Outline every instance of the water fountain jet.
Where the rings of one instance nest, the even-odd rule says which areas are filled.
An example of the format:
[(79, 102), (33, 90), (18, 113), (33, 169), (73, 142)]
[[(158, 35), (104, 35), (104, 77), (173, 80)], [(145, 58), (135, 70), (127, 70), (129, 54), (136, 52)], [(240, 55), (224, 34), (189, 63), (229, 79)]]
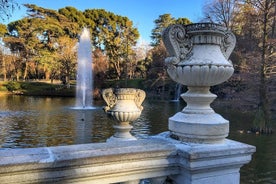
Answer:
[(97, 107), (93, 107), (93, 96), (92, 94), (93, 90), (93, 86), (92, 55), (91, 46), (90, 33), (88, 29), (84, 28), (80, 36), (79, 44), (78, 49), (77, 69), (77, 73), (76, 94), (76, 103), (74, 109), (78, 109), (85, 110), (94, 109)]

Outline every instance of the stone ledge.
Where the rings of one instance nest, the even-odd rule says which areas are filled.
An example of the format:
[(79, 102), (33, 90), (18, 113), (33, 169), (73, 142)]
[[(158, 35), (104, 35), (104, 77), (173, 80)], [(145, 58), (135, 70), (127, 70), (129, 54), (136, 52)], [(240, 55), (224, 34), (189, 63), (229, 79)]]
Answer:
[[(255, 147), (227, 139), (222, 144), (205, 144), (187, 143), (171, 139), (169, 131), (164, 133), (141, 140), (103, 143), (86, 144), (66, 146), (19, 149), (4, 149), (0, 150), (0, 178), (1, 184), (10, 183), (95, 183), (108, 183), (123, 182), (148, 178), (163, 177), (169, 176), (178, 184), (183, 183), (188, 184), (211, 183), (223, 184), (234, 183), (239, 183), (239, 170), (242, 165), (248, 163), (251, 158), (251, 154), (255, 151)], [(221, 180), (225, 178), (225, 183)]]
[(163, 140), (151, 139), (146, 140), (130, 141), (112, 143), (104, 143), (86, 144), (66, 146), (39, 148), (13, 149), (6, 149), (0, 150), (0, 179), (1, 183), (26, 183), (69, 182), (80, 183), (88, 181), (95, 183), (110, 183), (126, 181), (130, 179), (138, 179), (152, 177), (166, 176), (172, 174), (176, 174), (180, 171), (175, 163), (176, 150), (175, 146)]

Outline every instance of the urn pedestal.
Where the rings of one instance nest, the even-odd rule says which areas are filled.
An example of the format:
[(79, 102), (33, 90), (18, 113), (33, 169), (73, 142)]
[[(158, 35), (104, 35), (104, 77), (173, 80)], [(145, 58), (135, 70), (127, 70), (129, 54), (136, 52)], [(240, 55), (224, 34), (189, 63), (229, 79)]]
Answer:
[(234, 35), (224, 27), (213, 23), (197, 23), (199, 24), (181, 25), (173, 25), (168, 27), (163, 34), (163, 40), (168, 52), (170, 56), (165, 60), (167, 67), (167, 71), (170, 77), (175, 81), (184, 85), (188, 86), (188, 91), (180, 96), (186, 101), (187, 105), (181, 112), (179, 112), (169, 119), (169, 130), (171, 131), (172, 137), (186, 142), (203, 143), (217, 143), (222, 142), (228, 136), (229, 128), (229, 122), (215, 112), (210, 106), (210, 104), (217, 96), (209, 91), (210, 86), (219, 84), (230, 78), (234, 71), (232, 63), (228, 59), (234, 48), (236, 40)]
[(169, 118), (169, 128), (170, 132), (162, 135), (166, 140), (174, 142), (180, 150), (177, 152), (181, 157), (181, 174), (171, 177), (175, 183), (196, 184), (222, 184), (239, 183), (240, 177), (239, 171), (241, 166), (247, 163), (251, 160), (251, 154), (255, 151), (255, 147), (226, 139), (229, 131), (229, 122), (211, 108), (210, 105), (217, 96), (209, 91), (210, 86), (219, 84), (230, 78), (234, 71), (232, 63), (228, 59), (235, 46), (235, 36), (223, 26), (211, 23), (197, 23), (199, 24), (181, 25), (172, 25), (165, 29), (163, 33), (163, 40), (169, 54), (165, 61), (167, 65), (167, 71), (170, 77), (175, 81), (184, 85), (188, 86), (188, 91), (181, 96), (188, 105), (182, 111)]
[(129, 123), (136, 120), (141, 114), (143, 108), (141, 105), (144, 100), (146, 95), (144, 91), (139, 89), (129, 88), (118, 88), (116, 89), (110, 88), (103, 90), (102, 95), (107, 105), (107, 106), (104, 107), (105, 112), (107, 113), (109, 117), (116, 121), (116, 125), (113, 126), (115, 130), (115, 134), (107, 141), (119, 141), (132, 140), (136, 140), (136, 139), (132, 134), (131, 136), (130, 130), (133, 128)]

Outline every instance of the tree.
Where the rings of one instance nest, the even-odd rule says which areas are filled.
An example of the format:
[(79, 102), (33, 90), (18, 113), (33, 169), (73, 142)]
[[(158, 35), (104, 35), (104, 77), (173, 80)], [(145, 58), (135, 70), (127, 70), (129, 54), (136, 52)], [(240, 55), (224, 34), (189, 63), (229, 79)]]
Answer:
[(150, 69), (148, 72), (148, 78), (154, 79), (155, 81), (153, 82), (151, 87), (155, 85), (156, 82), (160, 81), (164, 81), (166, 74), (166, 68), (164, 64), (164, 59), (166, 58), (167, 54), (166, 49), (163, 43), (163, 41), (161, 41), (161, 42), (158, 46), (154, 47), (151, 51), (151, 56), (152, 60)]
[(121, 21), (119, 23), (118, 21), (119, 28), (114, 32), (116, 33), (109, 34), (109, 39), (108, 37), (106, 44), (105, 42), (106, 48), (106, 52), (109, 59), (112, 64), (111, 67), (115, 69), (116, 74), (120, 80), (123, 77), (127, 78), (128, 76), (128, 66), (131, 62), (131, 61), (129, 56), (133, 54), (132, 46), (136, 44), (139, 34), (137, 29), (132, 29), (132, 22), (127, 19), (128, 18), (124, 18), (119, 20)]
[(142, 41), (143, 42), (139, 42), (134, 48), (133, 46), (134, 53), (132, 56), (133, 64), (131, 70), (129, 70), (129, 73), (133, 76), (131, 77), (141, 78), (145, 78), (148, 70), (149, 70), (150, 62), (149, 58), (147, 56), (148, 52), (153, 48), (146, 42)]
[(189, 19), (185, 18), (179, 18), (177, 19), (173, 17), (169, 14), (164, 14), (159, 16), (159, 18), (154, 21), (155, 23), (155, 27), (152, 31), (151, 38), (152, 38), (152, 42), (151, 44), (153, 47), (150, 53), (146, 59), (146, 61), (150, 63), (149, 65), (149, 69), (147, 73), (147, 81), (150, 85), (150, 88), (153, 88), (159, 92), (164, 92), (166, 83), (166, 79), (168, 79), (166, 68), (164, 61), (167, 56), (167, 52), (164, 46), (162, 39), (162, 33), (164, 29), (173, 24), (190, 24), (192, 23)]
[(163, 98), (165, 93), (166, 78), (167, 80), (168, 78), (166, 70), (166, 67), (164, 63), (165, 58), (167, 57), (167, 53), (164, 45), (162, 39), (160, 43), (160, 44), (152, 48), (152, 49), (149, 54), (148, 58), (146, 58), (147, 61), (150, 57), (150, 65), (147, 74), (147, 79), (146, 86), (154, 92), (161, 96), (161, 98)]
[(252, 0), (248, 2), (255, 8), (259, 15), (258, 19), (260, 31), (261, 32), (260, 37), (260, 43), (259, 41), (261, 56), (260, 67), (259, 76), (260, 74), (259, 93), (259, 106), (260, 110), (264, 115), (264, 127), (259, 128), (266, 128), (269, 126), (270, 118), (270, 111), (269, 104), (267, 79), (269, 74), (267, 69), (270, 66), (276, 67), (276, 59), (269, 61), (272, 59), (273, 51), (276, 47), (275, 43), (269, 42), (270, 39), (275, 40), (276, 38), (273, 32), (275, 24), (276, 8), (276, 4), (275, 0)]
[(3, 74), (3, 80), (6, 81), (8, 77), (9, 79), (14, 78), (15, 74), (14, 69), (15, 67), (13, 62), (15, 59), (14, 55), (10, 54), (4, 54), (3, 57), (2, 66), (2, 70), (1, 74)]
[(88, 9), (81, 13), (75, 9), (70, 7), (65, 8), (58, 11), (69, 19), (79, 24), (79, 26), (86, 26), (90, 28), (92, 43), (94, 50), (98, 49), (102, 50), (104, 54), (108, 57), (109, 63), (110, 75), (109, 77), (113, 78), (115, 77), (119, 79), (123, 77), (126, 72), (126, 65), (129, 60), (128, 55), (132, 55), (132, 48), (136, 43), (139, 37), (139, 33), (137, 29), (133, 25), (132, 21), (130, 21), (127, 17), (123, 17), (110, 12), (108, 12), (102, 9)]
[(66, 17), (72, 22), (76, 23), (82, 28), (89, 25), (89, 22), (84, 15), (83, 12), (80, 11), (73, 7), (64, 7), (66, 8), (62, 8), (58, 10), (58, 13), (65, 16)]
[(185, 18), (180, 18), (176, 19), (169, 14), (162, 14), (164, 15), (160, 15), (159, 18), (154, 21), (155, 25), (155, 27), (156, 28), (152, 29), (151, 37), (152, 41), (151, 45), (154, 46), (156, 46), (160, 44), (162, 37), (162, 33), (165, 28), (172, 24), (182, 24), (187, 25), (185, 24), (190, 24), (192, 23), (189, 19)]
[(2, 41), (2, 37), (7, 34), (7, 29), (6, 25), (2, 24), (0, 24), (0, 64), (3, 69), (2, 73), (4, 77), (4, 80), (6, 80), (6, 74), (5, 59), (5, 55), (6, 55), (5, 51), (7, 48), (5, 46)]
[[(102, 9), (89, 9), (82, 12), (72, 7), (66, 7), (57, 11), (43, 8), (32, 4), (26, 4), (23, 6), (27, 7), (28, 16), (20, 20), (8, 24), (9, 36), (4, 40), (13, 52), (19, 52), (23, 68), (22, 76), (23, 80), (29, 77), (34, 78), (43, 78), (48, 79), (56, 76), (58, 72), (54, 71), (57, 67), (50, 67), (53, 66), (57, 66), (57, 60), (58, 53), (56, 55), (59, 38), (66, 36), (73, 39), (78, 37), (81, 28), (86, 27), (90, 28), (93, 48), (95, 50), (99, 49), (108, 60), (108, 67), (112, 72), (114, 74), (107, 77), (112, 78), (116, 77), (119, 78), (128, 77), (128, 65), (131, 66), (133, 62), (133, 47), (136, 43), (139, 37), (139, 33), (137, 29), (127, 17), (120, 16)], [(32, 66), (36, 69), (31, 69)]]
[[(58, 38), (57, 43), (57, 55), (56, 59), (58, 60), (58, 65), (60, 68), (61, 76), (65, 78), (64, 82), (67, 86), (69, 89), (70, 85), (70, 79), (72, 75), (76, 73), (77, 58), (76, 49), (77, 40), (75, 39), (73, 39), (67, 36), (63, 36), (63, 37)], [(56, 65), (50, 65), (53, 67)], [(52, 68), (52, 70), (55, 70), (55, 68)], [(53, 73), (55, 72), (50, 72)], [(54, 77), (53, 75), (52, 78)]]
[[(257, 104), (259, 108), (258, 109), (257, 116), (262, 115), (262, 119), (263, 125), (259, 124), (259, 129), (267, 128), (270, 120), (270, 104), (268, 99), (272, 97), (268, 89), (272, 83), (275, 76), (274, 72), (276, 68), (275, 61), (275, 19), (276, 13), (275, 6), (275, 0), (214, 0), (207, 6), (205, 6), (205, 18), (217, 23), (222, 24), (231, 29), (236, 33), (237, 39), (237, 45), (234, 54), (237, 55), (242, 55), (242, 62), (243, 66), (241, 68), (246, 69), (247, 74), (244, 72), (242, 76), (246, 76), (248, 86), (252, 85), (253, 91), (259, 92), (254, 94), (254, 96), (258, 96)], [(256, 101), (256, 97), (253, 102), (254, 104)], [(255, 89), (257, 85), (258, 90)], [(260, 117), (256, 118), (260, 120)]]
[[(39, 33), (40, 48), (39, 46), (40, 53), (38, 59), (43, 68), (45, 75), (46, 80), (51, 79), (51, 82), (56, 77), (58, 73), (64, 73), (65, 83), (69, 87), (70, 82), (70, 78), (75, 69), (76, 61), (76, 50), (73, 49), (76, 43), (76, 38), (78, 33), (80, 29), (77, 25), (77, 23), (71, 22), (68, 18), (56, 11), (42, 8), (34, 5), (24, 5), (29, 8), (29, 16), (35, 19), (42, 19), (44, 23), (42, 26), (37, 24), (38, 35)], [(58, 67), (60, 71), (56, 71)]]
[(206, 3), (203, 10), (204, 17), (203, 21), (213, 22), (216, 23), (221, 24), (228, 28), (232, 29), (233, 21), (234, 17), (237, 12), (237, 1), (239, 0), (214, 0), (210, 1), (206, 1)]
[(42, 8), (32, 4), (25, 4), (25, 5), (28, 9), (28, 18), (31, 19), (36, 19), (40, 20), (42, 24), (38, 25), (34, 25), (38, 31), (40, 31), (41, 36), (40, 39), (45, 43), (49, 44), (53, 44), (55, 40), (51, 40), (60, 37), (61, 36), (67, 35), (71, 37), (77, 37), (78, 34), (81, 29), (80, 28), (77, 23), (73, 22), (70, 20), (65, 16), (54, 10)]
[(180, 18), (176, 19), (176, 23), (175, 21), (176, 24), (181, 24), (185, 25), (193, 23), (187, 18)]
[(171, 14), (162, 14), (164, 15), (160, 15), (159, 18), (154, 21), (155, 25), (154, 29), (152, 29), (151, 37), (152, 41), (151, 45), (154, 46), (155, 46), (159, 45), (162, 38), (162, 33), (165, 28), (174, 23), (175, 23), (175, 18), (172, 17)]
[(0, 24), (0, 38), (6, 35), (7, 34), (8, 34), (7, 26), (3, 24)]
[(270, 125), (270, 115), (271, 101), (273, 101), (273, 94), (270, 94), (270, 91), (273, 91), (273, 82), (275, 79), (276, 70), (275, 55), (275, 27), (276, 7), (275, 0), (248, 0), (246, 1), (241, 1), (239, 5), (239, 13), (237, 17), (236, 15), (235, 22), (237, 23), (235, 27), (236, 32), (239, 38), (237, 47), (241, 50), (243, 50), (249, 61), (253, 61), (252, 64), (247, 66), (250, 70), (251, 75), (253, 75), (256, 79), (251, 78), (253, 87), (256, 89), (256, 83), (258, 88), (257, 92), (258, 98), (257, 104), (258, 106), (258, 110), (256, 114), (256, 121), (255, 125), (258, 131), (261, 130), (268, 129)]
[[(32, 39), (26, 35), (26, 36), (23, 40), (23, 38), (13, 36), (5, 37), (4, 38), (5, 45), (8, 47), (11, 53), (11, 55), (13, 54), (17, 54), (17, 58), (18, 56), (20, 61), (21, 59), (21, 71), (25, 71), (20, 73), (24, 73), (26, 75), (22, 78), (26, 79), (28, 71), (28, 66), (29, 60), (27, 60), (28, 56), (31, 55), (32, 51), (31, 53), (32, 50), (28, 50), (28, 45), (24, 44), (27, 42), (25, 42), (26, 40), (30, 43), (34, 44)], [(3, 68), (4, 71), (8, 69), (4, 68)], [(10, 28), (8, 24), (8, 29)], [(28, 39), (29, 38), (31, 39)], [(5, 79), (5, 76), (4, 77)]]
[(103, 50), (97, 49), (93, 51), (93, 62), (92, 66), (93, 70), (93, 77), (95, 85), (96, 86), (100, 87), (101, 85), (107, 77), (108, 69), (109, 71), (108, 59), (106, 55), (101, 51)]
[[(54, 62), (58, 62), (53, 56), (55, 55), (58, 38), (67, 35), (72, 38), (76, 38), (79, 28), (76, 23), (71, 22), (64, 16), (53, 10), (46, 9), (29, 4), (24, 4), (28, 9), (28, 16), (20, 20), (8, 24), (8, 29), (11, 34), (10, 37), (5, 38), (5, 42), (10, 46), (12, 52), (19, 51), (21, 56), (24, 68), (23, 79), (26, 79), (31, 73), (31, 77), (36, 78), (42, 77), (47, 79), (53, 75), (49, 69), (54, 68), (49, 65), (55, 66)], [(40, 74), (39, 70), (43, 72), (43, 74)]]

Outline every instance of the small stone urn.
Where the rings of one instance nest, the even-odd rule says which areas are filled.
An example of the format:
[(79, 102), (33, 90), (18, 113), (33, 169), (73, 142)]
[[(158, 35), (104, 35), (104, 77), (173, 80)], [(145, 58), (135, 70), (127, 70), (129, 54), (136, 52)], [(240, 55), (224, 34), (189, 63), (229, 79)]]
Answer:
[(180, 96), (186, 101), (187, 105), (181, 112), (179, 112), (169, 119), (169, 129), (171, 132), (172, 137), (186, 142), (203, 143), (217, 143), (222, 142), (228, 136), (229, 130), (229, 122), (213, 110), (210, 105), (217, 96), (209, 91), (210, 86), (219, 84), (230, 78), (234, 71), (232, 63), (228, 59), (235, 46), (236, 40), (234, 34), (221, 25), (210, 23), (196, 23), (198, 24), (182, 25), (172, 25), (165, 29), (162, 36), (166, 48), (170, 56), (165, 61), (167, 67), (167, 71), (170, 77), (175, 81), (184, 85), (188, 86), (188, 91)]
[(136, 140), (136, 138), (130, 134), (130, 130), (133, 128), (129, 123), (136, 120), (141, 114), (143, 108), (141, 105), (144, 100), (146, 96), (145, 92), (143, 90), (131, 88), (118, 88), (116, 89), (110, 88), (103, 90), (102, 95), (105, 102), (106, 102), (107, 106), (104, 107), (105, 112), (113, 119), (116, 120), (117, 124), (113, 126), (115, 130), (115, 134), (107, 141), (117, 141), (132, 140)]

